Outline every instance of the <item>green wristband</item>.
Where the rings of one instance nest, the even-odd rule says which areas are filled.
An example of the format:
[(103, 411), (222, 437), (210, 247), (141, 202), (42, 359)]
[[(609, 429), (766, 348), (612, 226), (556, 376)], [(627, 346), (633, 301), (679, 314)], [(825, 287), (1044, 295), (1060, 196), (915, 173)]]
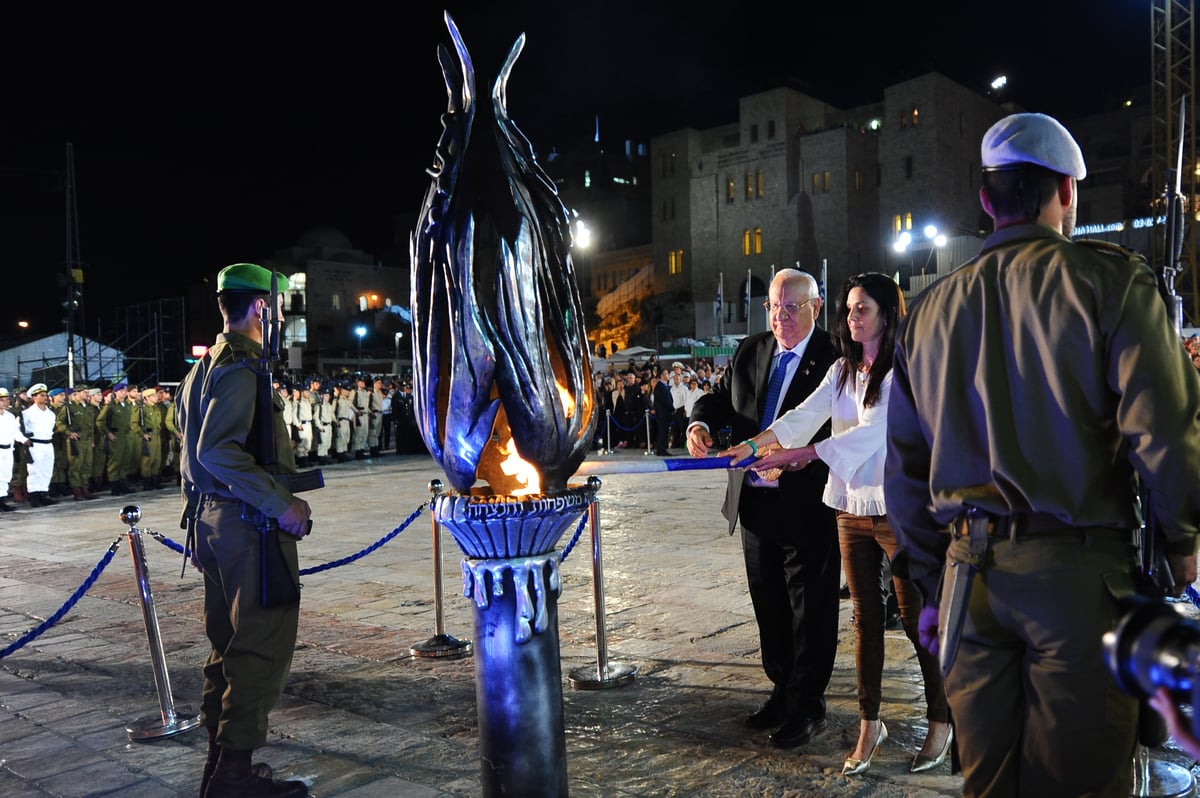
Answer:
[(742, 443), (751, 447), (752, 452), (752, 456), (757, 457), (758, 453), (758, 446), (752, 440), (746, 439)]

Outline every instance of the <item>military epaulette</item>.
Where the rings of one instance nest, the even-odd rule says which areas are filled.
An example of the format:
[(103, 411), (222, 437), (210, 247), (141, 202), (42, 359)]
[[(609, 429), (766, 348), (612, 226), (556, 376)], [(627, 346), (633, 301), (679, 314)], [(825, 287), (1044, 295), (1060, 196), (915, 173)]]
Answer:
[(1075, 239), (1074, 243), (1085, 246), (1098, 252), (1121, 258), (1126, 261), (1139, 260), (1144, 260), (1144, 256), (1140, 253), (1136, 251), (1111, 242), (1094, 239)]

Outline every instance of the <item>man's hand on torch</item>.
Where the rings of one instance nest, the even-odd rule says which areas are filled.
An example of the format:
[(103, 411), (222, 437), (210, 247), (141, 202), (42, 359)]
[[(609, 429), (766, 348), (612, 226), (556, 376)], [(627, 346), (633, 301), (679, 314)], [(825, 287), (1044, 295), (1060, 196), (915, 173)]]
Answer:
[(699, 424), (692, 424), (687, 431), (687, 447), (690, 454), (694, 457), (706, 457), (713, 443), (712, 439), (707, 429), (703, 426)]

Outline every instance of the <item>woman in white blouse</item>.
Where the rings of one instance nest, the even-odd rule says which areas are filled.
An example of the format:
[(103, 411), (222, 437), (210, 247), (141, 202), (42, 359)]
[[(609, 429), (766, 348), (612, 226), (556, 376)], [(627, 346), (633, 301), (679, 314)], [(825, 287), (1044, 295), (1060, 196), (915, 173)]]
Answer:
[[(889, 733), (879, 716), (884, 652), (885, 600), (880, 577), (883, 557), (893, 558), (899, 545), (887, 522), (882, 480), (886, 453), (886, 420), (896, 328), (904, 312), (903, 296), (893, 279), (878, 272), (850, 277), (839, 295), (833, 335), (842, 355), (830, 368), (819, 387), (800, 405), (779, 417), (766, 431), (723, 452), (737, 462), (756, 456), (752, 468), (772, 479), (774, 470), (801, 468), (818, 458), (830, 467), (823, 500), (837, 511), (840, 550), (853, 605), (860, 732), (854, 751), (844, 760), (843, 775), (863, 774)], [(938, 660), (919, 644), (917, 623), (922, 601), (915, 587), (905, 579), (892, 575), (905, 631), (916, 651), (923, 674), (929, 728), (923, 747), (911, 762), (910, 771), (919, 772), (939, 766), (947, 758), (953, 735)], [(812, 436), (831, 420), (832, 436), (809, 446)]]

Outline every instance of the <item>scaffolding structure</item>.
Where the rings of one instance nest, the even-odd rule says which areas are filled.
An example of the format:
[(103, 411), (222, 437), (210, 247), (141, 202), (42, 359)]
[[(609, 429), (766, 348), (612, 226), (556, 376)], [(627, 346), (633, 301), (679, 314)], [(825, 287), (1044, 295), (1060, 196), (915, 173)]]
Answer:
[(1183, 300), (1185, 323), (1190, 321), (1192, 327), (1200, 321), (1200, 281), (1197, 277), (1197, 244), (1195, 230), (1200, 204), (1197, 189), (1199, 163), (1196, 158), (1195, 123), (1196, 102), (1194, 49), (1195, 35), (1193, 0), (1151, 0), (1151, 71), (1152, 146), (1151, 183), (1153, 190), (1162, 192), (1154, 203), (1154, 266), (1156, 274), (1161, 274), (1169, 253), (1165, 244), (1165, 219), (1168, 195), (1175, 190), (1178, 154), (1182, 151), (1183, 155), (1178, 181), (1183, 200), (1184, 236), (1176, 291)]

